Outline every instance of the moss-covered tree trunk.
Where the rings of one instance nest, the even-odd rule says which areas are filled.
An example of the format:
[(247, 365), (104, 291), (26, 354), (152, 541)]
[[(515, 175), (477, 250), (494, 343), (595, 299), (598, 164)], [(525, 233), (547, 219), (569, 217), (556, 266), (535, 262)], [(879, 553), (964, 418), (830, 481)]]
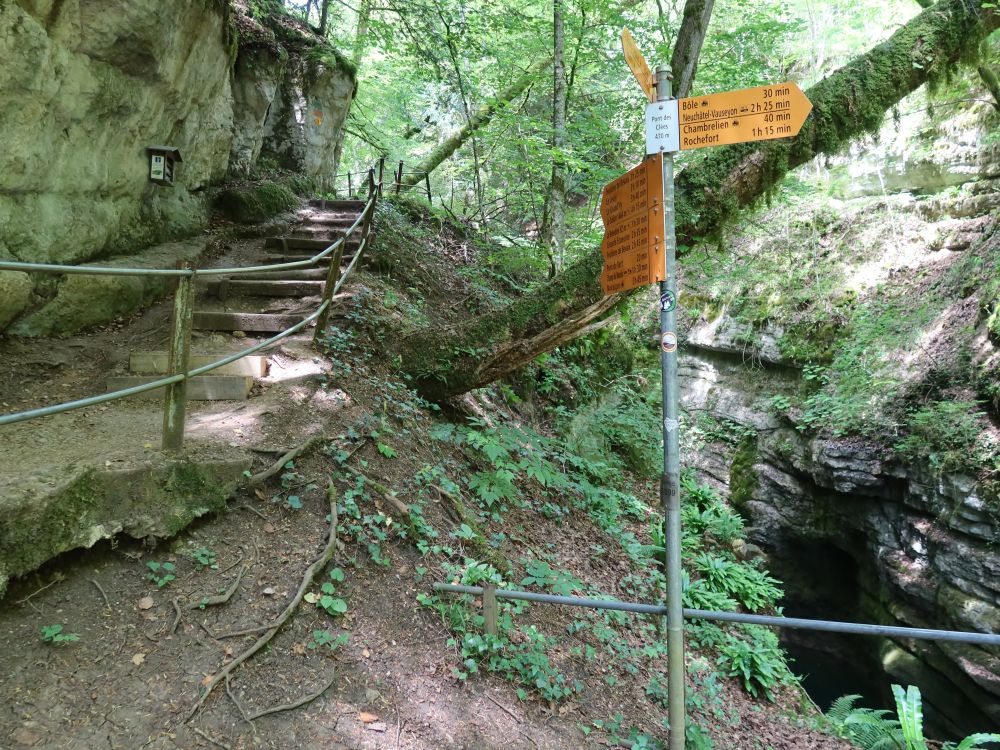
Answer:
[[(718, 232), (737, 212), (771, 190), (787, 172), (821, 154), (836, 154), (852, 139), (878, 130), (888, 110), (922, 85), (940, 80), (960, 59), (973, 57), (985, 36), (1000, 25), (1000, 19), (993, 8), (983, 8), (983, 0), (942, 0), (907, 23), (888, 39), (806, 91), (814, 109), (796, 138), (716, 148), (697, 167), (683, 171), (677, 179), (677, 241), (684, 246)], [(480, 387), (516, 370), (534, 357), (575, 337), (625, 296), (603, 297), (598, 279), (603, 260), (597, 247), (555, 279), (522, 297), (504, 309), (450, 330), (427, 330), (402, 341), (402, 368), (414, 377), (419, 390), (431, 398), (440, 399)]]

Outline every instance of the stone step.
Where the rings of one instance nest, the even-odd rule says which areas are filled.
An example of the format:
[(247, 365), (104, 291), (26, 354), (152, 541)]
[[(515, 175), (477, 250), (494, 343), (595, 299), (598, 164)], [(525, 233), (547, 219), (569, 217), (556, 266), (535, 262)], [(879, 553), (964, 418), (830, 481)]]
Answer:
[[(186, 396), (187, 400), (246, 400), (253, 384), (253, 378), (249, 376), (226, 375), (218, 376), (205, 375), (188, 379)], [(119, 390), (155, 381), (159, 376), (116, 376), (107, 378), (107, 392)], [(132, 398), (153, 399), (163, 399), (165, 388), (161, 387), (132, 396)]]
[(233, 295), (259, 296), (270, 297), (302, 297), (321, 294), (324, 281), (272, 280), (219, 279), (221, 280), (207, 282), (206, 291), (222, 299), (227, 299)]
[(314, 199), (310, 199), (307, 205), (321, 208), (325, 210), (352, 210), (359, 213), (365, 206), (365, 201), (361, 200), (350, 200), (340, 199), (334, 200)]
[[(299, 226), (292, 230), (288, 237), (298, 239), (327, 240), (327, 246), (337, 240), (343, 234), (334, 228), (325, 226)], [(351, 239), (354, 240), (353, 234)]]
[(290, 269), (282, 271), (268, 272), (260, 272), (240, 275), (239, 277), (233, 277), (233, 280), (275, 280), (302, 281), (325, 281), (328, 274), (328, 269), (324, 267), (318, 267), (316, 268)]
[[(130, 354), (129, 370), (133, 373), (144, 374), (164, 374), (168, 372), (169, 355), (167, 352), (151, 351), (145, 352), (137, 351)], [(210, 372), (211, 376), (231, 375), (255, 377), (262, 377), (266, 374), (268, 357), (249, 355), (241, 359), (223, 366)], [(229, 356), (227, 353), (209, 354), (191, 354), (189, 360), (189, 370), (207, 365)]]
[[(339, 234), (335, 233), (332, 239), (323, 239), (299, 237), (274, 237), (266, 239), (264, 249), (308, 250), (318, 252), (324, 250), (339, 238)], [(345, 241), (345, 248), (357, 247), (360, 243), (360, 235), (353, 235)]]
[(289, 315), (258, 313), (235, 313), (225, 312), (195, 311), (193, 318), (193, 328), (200, 330), (269, 332), (277, 333), (290, 328), (305, 319), (306, 315)]

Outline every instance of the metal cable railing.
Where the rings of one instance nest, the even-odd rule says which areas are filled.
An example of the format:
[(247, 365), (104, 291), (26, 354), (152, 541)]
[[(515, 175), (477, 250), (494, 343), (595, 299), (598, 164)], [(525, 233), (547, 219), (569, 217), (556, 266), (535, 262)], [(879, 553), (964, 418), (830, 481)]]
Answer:
[[(174, 310), (168, 366), (171, 374), (151, 382), (81, 399), (0, 416), (0, 426), (26, 421), (112, 401), (165, 387), (163, 439), (163, 450), (179, 450), (183, 444), (186, 396), (186, 384), (189, 379), (218, 369), (264, 349), (300, 331), (311, 323), (316, 322), (314, 345), (325, 328), (333, 298), (362, 257), (369, 243), (375, 206), (382, 193), (383, 159), (376, 182), (374, 167), (367, 171), (369, 194), (361, 213), (351, 226), (334, 242), (308, 259), (276, 264), (234, 268), (195, 269), (189, 265), (175, 269), (81, 266), (0, 261), (0, 270), (24, 271), (33, 273), (106, 275), (111, 276), (162, 276), (178, 278), (178, 287), (174, 295)], [(197, 368), (189, 369), (190, 343), (193, 320), (193, 283), (196, 278), (221, 275), (234, 276), (301, 268), (313, 266), (330, 256), (330, 264), (319, 307), (301, 321), (258, 344)], [(361, 236), (357, 251), (346, 269), (341, 273), (340, 265), (346, 241), (360, 228)]]

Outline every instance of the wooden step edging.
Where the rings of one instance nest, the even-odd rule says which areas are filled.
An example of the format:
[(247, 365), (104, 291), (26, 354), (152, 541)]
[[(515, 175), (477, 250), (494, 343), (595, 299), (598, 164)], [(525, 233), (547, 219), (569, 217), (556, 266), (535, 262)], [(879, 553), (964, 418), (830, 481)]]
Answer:
[(304, 315), (286, 315), (278, 314), (195, 311), (193, 317), (193, 328), (199, 330), (270, 332), (275, 333), (286, 330), (303, 321), (308, 316)]
[(261, 280), (231, 279), (227, 278), (209, 282), (206, 286), (207, 292), (224, 300), (234, 295), (277, 297), (303, 297), (321, 295), (325, 281), (315, 280), (309, 281), (284, 279), (278, 280)]
[[(253, 378), (249, 376), (225, 375), (214, 376), (206, 375), (187, 379), (186, 400), (246, 400), (253, 384)], [(117, 376), (109, 377), (107, 381), (107, 391), (111, 392), (149, 383), (160, 378), (157, 376)], [(131, 396), (127, 398), (156, 399), (163, 399), (165, 387), (162, 387)]]
[[(130, 354), (129, 371), (134, 374), (164, 375), (168, 373), (169, 352), (162, 351), (135, 351)], [(267, 356), (249, 355), (238, 360), (211, 371), (210, 376), (228, 375), (247, 376), (255, 378), (263, 377), (267, 370)], [(195, 369), (218, 361), (230, 355), (230, 353), (206, 354), (192, 354), (189, 358), (189, 369)]]

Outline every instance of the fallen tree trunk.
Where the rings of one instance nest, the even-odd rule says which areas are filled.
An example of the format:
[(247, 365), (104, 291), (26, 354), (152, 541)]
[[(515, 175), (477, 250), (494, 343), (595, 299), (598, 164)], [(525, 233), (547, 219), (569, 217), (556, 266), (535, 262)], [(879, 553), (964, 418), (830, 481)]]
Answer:
[[(678, 244), (689, 245), (719, 232), (742, 209), (766, 194), (787, 172), (821, 154), (835, 154), (856, 137), (877, 132), (888, 110), (919, 87), (942, 79), (958, 61), (974, 56), (981, 41), (1000, 24), (1000, 16), (980, 0), (943, 0), (910, 21), (889, 38), (806, 91), (814, 109), (796, 138), (715, 148), (697, 167), (684, 170), (675, 181)], [(402, 369), (412, 376), (418, 389), (430, 399), (447, 398), (487, 384), (516, 370), (535, 356), (572, 339), (629, 293), (604, 297), (598, 282), (603, 260), (597, 247), (557, 277), (502, 309), (449, 330), (426, 330), (409, 337), (401, 343)]]

